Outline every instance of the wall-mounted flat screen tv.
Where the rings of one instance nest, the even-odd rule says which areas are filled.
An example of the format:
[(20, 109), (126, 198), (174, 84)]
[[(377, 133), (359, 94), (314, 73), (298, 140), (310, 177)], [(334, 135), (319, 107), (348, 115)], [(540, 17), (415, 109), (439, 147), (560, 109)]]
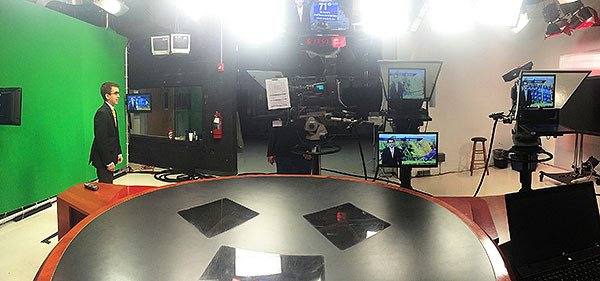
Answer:
[(127, 97), (127, 108), (128, 112), (137, 112), (135, 113), (151, 112), (152, 110), (152, 98), (151, 94), (147, 93), (149, 94), (128, 94)]
[(0, 88), (0, 125), (16, 125), (20, 126), (21, 124), (22, 95), (22, 88)]

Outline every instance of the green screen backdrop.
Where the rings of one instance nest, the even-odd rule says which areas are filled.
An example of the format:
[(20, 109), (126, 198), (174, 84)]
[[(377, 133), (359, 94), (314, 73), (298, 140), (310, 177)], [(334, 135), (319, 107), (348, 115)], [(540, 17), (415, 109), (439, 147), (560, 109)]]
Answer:
[[(95, 170), (88, 162), (93, 135), (93, 116), (102, 103), (99, 88), (104, 81), (113, 81), (121, 85), (121, 97), (117, 107), (122, 150), (126, 151), (125, 101), (125, 51), (127, 40), (110, 29), (100, 28), (24, 0), (3, 0), (0, 14), (0, 87), (22, 87), (22, 126), (0, 125), (0, 214), (49, 198), (76, 184), (96, 178)], [(116, 167), (121, 169), (125, 162)]]

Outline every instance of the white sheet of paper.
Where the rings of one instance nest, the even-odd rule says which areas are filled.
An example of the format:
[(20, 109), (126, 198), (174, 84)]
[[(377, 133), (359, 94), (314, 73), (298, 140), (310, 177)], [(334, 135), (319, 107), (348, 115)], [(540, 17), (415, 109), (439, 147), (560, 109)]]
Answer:
[(291, 104), (287, 78), (275, 78), (271, 79), (267, 79), (265, 82), (266, 86), (267, 100), (268, 110), (281, 109), (290, 108)]

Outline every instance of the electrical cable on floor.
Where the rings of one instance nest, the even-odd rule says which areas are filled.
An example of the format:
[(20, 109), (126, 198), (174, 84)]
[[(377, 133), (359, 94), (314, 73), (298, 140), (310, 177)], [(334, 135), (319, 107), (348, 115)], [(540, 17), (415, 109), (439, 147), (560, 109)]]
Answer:
[[(128, 173), (135, 174), (152, 174), (156, 180), (172, 183), (207, 178), (214, 178), (214, 176), (209, 175), (205, 175), (193, 173), (188, 173), (172, 169), (168, 169), (160, 171), (137, 170), (137, 171), (130, 168)], [(175, 176), (174, 178), (171, 176)], [(154, 169), (154, 167), (151, 168)]]
[(368, 180), (368, 176), (364, 154), (361, 142), (359, 133), (357, 131), (356, 127), (353, 126), (351, 129), (351, 133), (353, 137), (357, 140), (360, 154), (362, 167), (363, 168), (364, 180)]
[[(154, 174), (154, 178), (161, 181), (166, 182), (172, 183), (177, 182), (181, 182), (200, 179), (207, 178), (214, 178), (214, 176), (205, 175), (199, 174), (195, 174), (187, 173), (180, 171), (170, 169), (160, 172)], [(175, 175), (175, 178), (171, 177)]]
[(491, 154), (493, 146), (497, 124), (499, 120), (500, 119), (495, 119), (494, 122), (491, 135), (490, 144), (486, 161), (485, 162), (484, 170), (481, 177), (477, 188), (475, 193), (474, 193), (473, 197), (477, 197), (477, 195), (479, 192), (483, 183), (485, 176), (488, 170), (489, 159), (490, 159), (492, 155)]
[(0, 226), (10, 221), (14, 221), (17, 222), (30, 216), (38, 212), (48, 208), (56, 201), (56, 197), (54, 196), (27, 206), (23, 206), (13, 211), (5, 213), (1, 216), (0, 221)]
[(362, 168), (363, 166), (364, 179), (367, 180), (368, 180), (368, 175), (366, 167), (366, 164), (362, 147), (359, 136), (357, 138), (361, 158)]
[(58, 232), (56, 232), (52, 234), (41, 241), (39, 242), (42, 243), (47, 244), (51, 244), (51, 239), (58, 236)]

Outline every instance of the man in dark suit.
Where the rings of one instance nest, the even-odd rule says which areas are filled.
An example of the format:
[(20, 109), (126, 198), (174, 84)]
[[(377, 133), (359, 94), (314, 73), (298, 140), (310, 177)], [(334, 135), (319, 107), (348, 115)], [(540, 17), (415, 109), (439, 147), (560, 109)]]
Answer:
[(117, 105), (119, 97), (119, 85), (112, 82), (106, 82), (101, 85), (100, 92), (104, 102), (97, 111), (94, 117), (94, 138), (90, 154), (89, 161), (96, 169), (99, 182), (108, 183), (112, 183), (114, 178), (115, 165), (121, 163), (123, 160), (118, 131), (118, 125), (116, 117), (116, 112), (114, 107)]
[(272, 165), (276, 162), (277, 174), (311, 174), (311, 157), (308, 155), (299, 155), (292, 152), (292, 149), (297, 146), (301, 146), (304, 142), (307, 132), (300, 126), (302, 126), (301, 122), (290, 122), (290, 124), (273, 127), (270, 134), (267, 150), (267, 162)]
[(383, 151), (381, 155), (382, 165), (382, 166), (389, 167), (399, 167), (401, 163), (402, 155), (402, 154), (401, 150), (397, 147), (396, 146), (395, 141), (392, 137), (387, 140), (387, 146)]

